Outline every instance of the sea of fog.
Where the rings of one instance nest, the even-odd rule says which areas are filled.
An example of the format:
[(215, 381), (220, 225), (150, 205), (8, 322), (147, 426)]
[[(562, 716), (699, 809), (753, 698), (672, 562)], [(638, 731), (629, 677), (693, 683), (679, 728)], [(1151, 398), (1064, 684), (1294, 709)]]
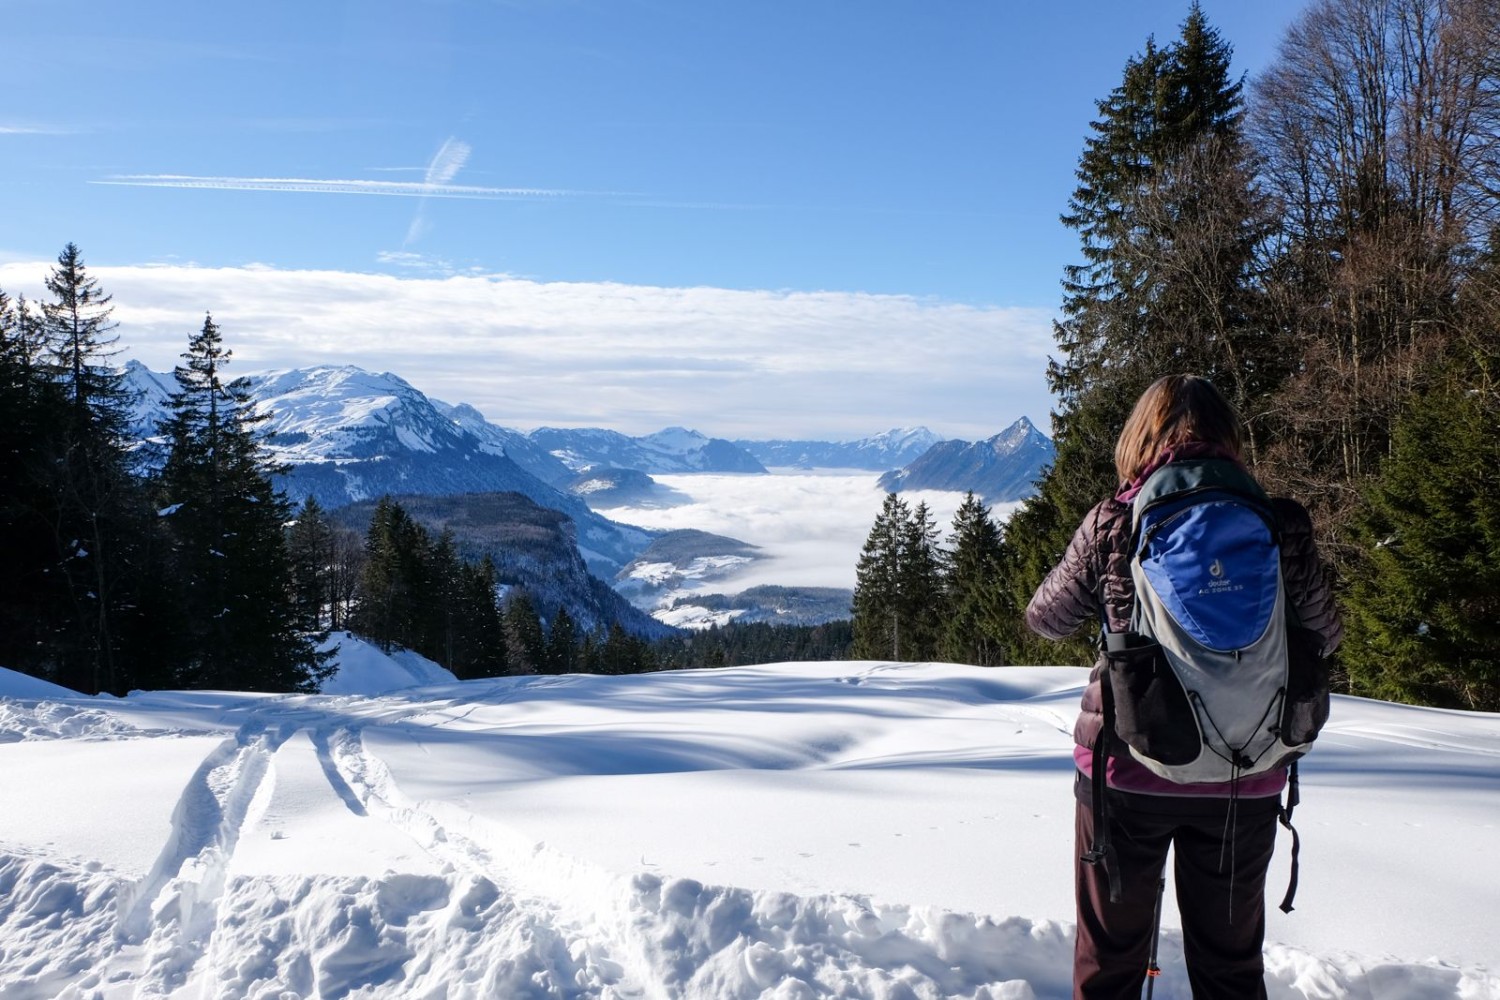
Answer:
[[(599, 510), (602, 515), (619, 522), (657, 529), (696, 529), (729, 536), (762, 548), (764, 557), (739, 574), (704, 585), (698, 592), (740, 590), (759, 585), (853, 588), (858, 556), (885, 498), (877, 473), (863, 470), (808, 470), (777, 468), (766, 474), (709, 474), (653, 475), (654, 480), (689, 499), (677, 506), (654, 508), (624, 507)], [(951, 530), (952, 519), (965, 494), (947, 491), (907, 491), (901, 497), (913, 507), (925, 500), (943, 534)], [(1006, 517), (1018, 505), (1008, 502), (992, 509), (997, 521)]]

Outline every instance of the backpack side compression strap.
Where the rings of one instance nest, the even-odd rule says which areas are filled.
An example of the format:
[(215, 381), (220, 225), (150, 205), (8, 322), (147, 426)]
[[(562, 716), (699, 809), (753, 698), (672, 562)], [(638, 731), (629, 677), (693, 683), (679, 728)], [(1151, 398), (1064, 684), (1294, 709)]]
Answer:
[(1112, 843), (1108, 810), (1107, 781), (1108, 745), (1114, 725), (1113, 695), (1107, 671), (1101, 674), (1101, 696), (1104, 721), (1092, 750), (1091, 796), (1094, 826), (1092, 847), (1081, 856), (1082, 861), (1104, 871), (1109, 884), (1109, 901), (1113, 904), (1120, 903), (1122, 896), (1121, 881), (1117, 856)]
[(1293, 761), (1289, 768), (1286, 804), (1279, 811), (1278, 817), (1280, 824), (1291, 832), (1293, 841), (1290, 858), (1290, 872), (1288, 888), (1279, 908), (1287, 914), (1293, 911), (1293, 901), (1298, 887), (1299, 871), (1300, 836), (1291, 823), (1292, 814), (1300, 799), (1297, 761)]

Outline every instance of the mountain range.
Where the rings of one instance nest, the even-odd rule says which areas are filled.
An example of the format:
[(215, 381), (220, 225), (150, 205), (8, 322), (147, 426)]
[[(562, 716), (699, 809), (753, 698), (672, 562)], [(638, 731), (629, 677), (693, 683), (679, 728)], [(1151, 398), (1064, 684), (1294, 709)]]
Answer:
[(776, 467), (858, 469), (876, 471), (892, 470), (913, 462), (941, 439), (926, 427), (893, 429), (875, 436), (847, 442), (832, 442), (808, 440), (775, 440), (761, 441), (741, 440), (733, 442), (767, 466)]
[(1034, 483), (1055, 457), (1053, 442), (1034, 427), (1028, 418), (1022, 417), (1004, 431), (986, 440), (971, 443), (959, 440), (944, 441), (933, 445), (917, 459), (905, 467), (880, 477), (879, 487), (891, 492), (910, 490), (938, 490), (971, 491), (990, 504), (1020, 500), (1035, 493)]
[[(419, 517), (449, 525), (477, 552), (498, 537), (541, 532), (549, 542), (524, 560), (540, 585), (548, 571), (559, 580), (559, 598), (581, 621), (619, 618), (619, 608), (599, 593), (606, 580), (660, 619), (681, 582), (699, 583), (755, 558), (752, 545), (699, 533), (673, 533), (649, 552), (665, 533), (616, 523), (590, 509), (677, 505), (688, 498), (651, 478), (651, 474), (714, 473), (765, 474), (768, 466), (888, 470), (879, 485), (886, 490), (972, 490), (991, 503), (1028, 496), (1033, 482), (1053, 454), (1050, 441), (1024, 418), (986, 442), (941, 441), (928, 428), (903, 428), (848, 443), (801, 440), (730, 441), (675, 427), (639, 438), (600, 428), (567, 429), (546, 427), (527, 433), (490, 424), (474, 407), (431, 399), (398, 376), (347, 366), (319, 366), (248, 376), (251, 398), (266, 420), (273, 459), (287, 468), (281, 484), (294, 503), (312, 495), (327, 509), (352, 508), (356, 519), (370, 501), (387, 494), (404, 498), (474, 496), (458, 508), (434, 507)], [(147, 443), (156, 437), (176, 380), (133, 361), (126, 364), (127, 381), (136, 390), (135, 433)], [(737, 595), (720, 596), (716, 613), (792, 616), (842, 615), (847, 592), (812, 595), (793, 609), (786, 593), (775, 587), (745, 607)], [(567, 546), (575, 547), (586, 573), (561, 556)], [(550, 560), (558, 563), (551, 571), (538, 568)]]

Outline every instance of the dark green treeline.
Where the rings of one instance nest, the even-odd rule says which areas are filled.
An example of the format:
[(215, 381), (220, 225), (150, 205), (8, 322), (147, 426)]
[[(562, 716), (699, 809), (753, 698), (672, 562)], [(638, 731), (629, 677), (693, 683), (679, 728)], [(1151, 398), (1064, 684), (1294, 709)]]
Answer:
[(276, 469), (264, 450), (243, 384), (225, 377), (230, 357), (210, 316), (188, 343), (175, 373), (170, 417), (144, 445), (131, 435), (133, 399), (116, 364), (111, 299), (89, 272), (76, 245), (68, 244), (45, 279), (49, 299), (35, 304), (0, 293), (0, 548), (7, 555), (0, 576), (0, 662), (81, 691), (123, 693), (133, 688), (216, 687), (262, 690), (313, 690), (327, 669), (316, 623), (300, 614), (289, 586), (291, 570), (283, 525), (290, 515), (285, 499), (270, 486)]

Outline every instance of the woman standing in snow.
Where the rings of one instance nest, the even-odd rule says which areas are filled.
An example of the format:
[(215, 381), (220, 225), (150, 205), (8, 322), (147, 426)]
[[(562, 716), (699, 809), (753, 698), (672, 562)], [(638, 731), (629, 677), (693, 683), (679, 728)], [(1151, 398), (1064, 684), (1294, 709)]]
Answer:
[[(1230, 783), (1177, 784), (1152, 772), (1127, 754), (1107, 757), (1107, 827), (1115, 873), (1081, 860), (1095, 840), (1096, 819), (1091, 788), (1095, 742), (1107, 738), (1100, 678), (1107, 661), (1101, 652), (1085, 690), (1075, 732), (1077, 930), (1074, 971), (1074, 1000), (1110, 1000), (1139, 996), (1150, 958), (1157, 892), (1169, 847), (1174, 848), (1174, 877), (1189, 978), (1194, 998), (1264, 1000), (1264, 889), (1286, 775), (1284, 766)], [(1062, 639), (1088, 623), (1101, 623), (1113, 634), (1131, 630), (1135, 588), (1131, 573), (1132, 499), (1152, 472), (1171, 461), (1218, 458), (1240, 463), (1242, 432), (1239, 417), (1209, 380), (1179, 374), (1159, 379), (1139, 398), (1116, 444), (1115, 462), (1121, 486), (1117, 494), (1100, 502), (1086, 515), (1061, 560), (1040, 585), (1027, 610), (1028, 627), (1047, 638)], [(1314, 543), (1308, 512), (1293, 500), (1271, 501), (1280, 530), (1281, 568), (1286, 597), (1301, 624), (1320, 636), (1325, 654), (1337, 645), (1343, 633)], [(1118, 902), (1110, 900), (1110, 875), (1118, 880)]]

